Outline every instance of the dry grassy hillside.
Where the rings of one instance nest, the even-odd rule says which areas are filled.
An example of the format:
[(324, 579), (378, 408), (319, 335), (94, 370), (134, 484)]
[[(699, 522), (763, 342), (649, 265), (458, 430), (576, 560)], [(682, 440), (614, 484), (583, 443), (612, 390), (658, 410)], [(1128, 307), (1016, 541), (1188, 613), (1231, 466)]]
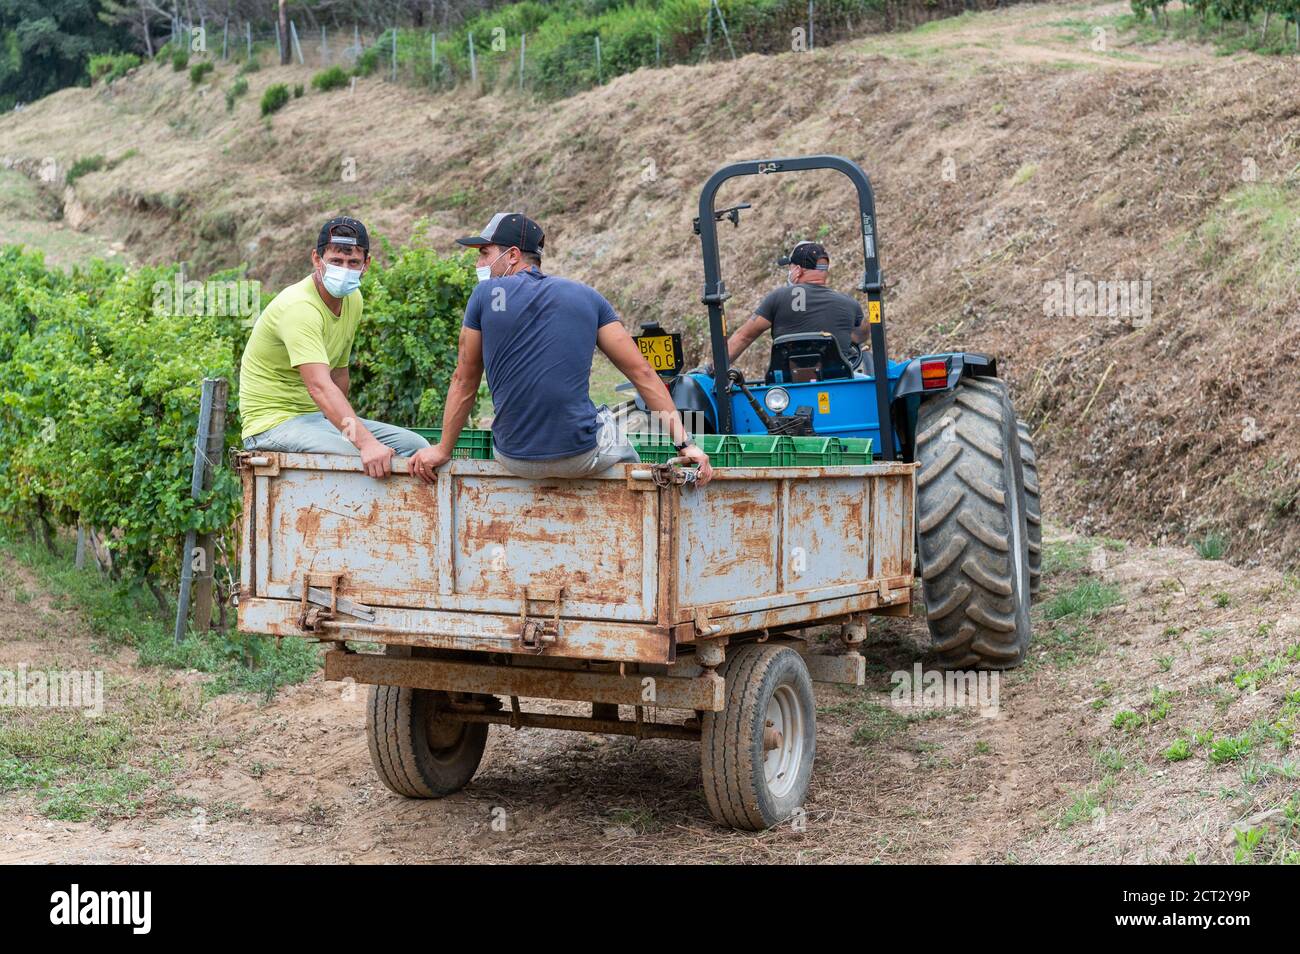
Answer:
[[(1049, 510), (1086, 531), (1178, 542), (1220, 530), (1237, 562), (1300, 563), (1300, 447), (1293, 425), (1298, 398), (1300, 211), (1300, 67), (1292, 59), (1218, 58), (1202, 48), (1126, 46), (1115, 5), (1043, 5), (942, 21), (917, 31), (797, 54), (636, 73), (569, 100), (542, 105), (505, 96), (431, 95), (373, 80), (359, 81), (354, 92), (308, 93), (269, 119), (258, 118), (257, 100), (270, 82), (306, 83), (310, 73), (294, 67), (251, 73), (249, 94), (229, 113), (223, 100), (234, 70), (219, 68), (211, 85), (196, 89), (168, 66), (146, 67), (109, 88), (69, 89), (0, 120), (0, 158), (30, 176), (51, 155), (64, 165), (96, 153), (117, 165), (81, 178), (63, 198), (63, 228), (101, 237), (141, 261), (190, 260), (199, 270), (248, 261), (255, 276), (274, 283), (300, 273), (318, 222), (344, 208), (399, 243), (424, 219), (433, 242), (446, 243), (497, 208), (524, 208), (548, 227), (549, 269), (596, 284), (631, 322), (651, 317), (699, 330), (701, 273), (691, 225), (699, 184), (726, 161), (817, 152), (839, 153), (861, 162), (875, 182), (891, 351), (968, 348), (997, 354), (1021, 411), (1038, 429)], [(724, 266), (737, 320), (780, 275), (770, 262), (795, 237), (820, 237), (834, 251), (849, 248), (855, 228), (849, 189), (829, 175), (731, 183), (719, 201), (755, 203), (738, 232), (724, 225)], [(1045, 285), (1068, 274), (1094, 280), (1151, 279), (1151, 320), (1045, 317)], [(836, 258), (833, 283), (847, 290), (855, 267), (847, 255)], [(1092, 49), (1096, 26), (1109, 27), (1106, 51)]]

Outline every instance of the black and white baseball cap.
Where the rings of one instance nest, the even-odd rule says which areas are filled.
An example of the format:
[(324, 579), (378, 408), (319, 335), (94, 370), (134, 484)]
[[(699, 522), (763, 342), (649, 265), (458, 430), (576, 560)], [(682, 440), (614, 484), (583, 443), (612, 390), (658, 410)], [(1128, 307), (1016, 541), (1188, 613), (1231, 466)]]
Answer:
[(368, 254), (369, 250), (368, 232), (363, 224), (357, 219), (346, 216), (338, 216), (327, 221), (322, 227), (318, 236), (317, 253), (322, 255), (329, 244), (344, 246), (358, 246)]
[[(824, 269), (828, 267), (829, 261), (829, 255), (821, 244), (809, 241), (797, 242), (788, 255), (778, 259), (777, 264), (781, 266), (794, 265), (808, 269)], [(823, 259), (828, 265), (818, 265)]]
[(491, 244), (507, 248), (516, 246), (523, 252), (538, 253), (544, 248), (544, 234), (542, 229), (537, 223), (518, 212), (498, 212), (492, 218), (479, 235), (460, 238), (456, 240), (458, 244), (470, 247), (479, 247)]

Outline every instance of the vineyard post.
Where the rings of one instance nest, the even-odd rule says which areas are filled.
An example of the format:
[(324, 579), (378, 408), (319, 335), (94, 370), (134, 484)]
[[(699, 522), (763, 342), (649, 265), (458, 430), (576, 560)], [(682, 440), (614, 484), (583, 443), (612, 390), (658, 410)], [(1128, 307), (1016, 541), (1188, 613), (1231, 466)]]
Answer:
[(471, 81), (472, 85), (477, 83), (477, 70), (472, 32), (468, 32), (468, 48), (470, 67)]
[(222, 62), (228, 60), (228, 36), (229, 20), (227, 19), (223, 24)]
[(85, 563), (86, 531), (85, 523), (79, 517), (77, 528), (77, 538), (75, 556), (75, 568), (79, 570), (84, 568)]
[(436, 87), (437, 81), (436, 32), (431, 34), (430, 53), (431, 51), (431, 85)]
[(392, 30), (391, 57), (391, 80), (396, 83), (397, 77), (397, 28), (394, 24)]
[(814, 47), (813, 39), (814, 21), (814, 0), (809, 0), (808, 7), (808, 49), (811, 53)]
[[(214, 458), (219, 461), (224, 444), (225, 414), (228, 386), (225, 379), (205, 378), (203, 381), (191, 479), (191, 496), (197, 502), (211, 485), (214, 471)], [(183, 552), (174, 639), (177, 645), (184, 639), (191, 598), (196, 550), (196, 531), (192, 528), (186, 534)], [(200, 573), (200, 599), (206, 599), (207, 621), (196, 614), (196, 628), (202, 628), (210, 622), (213, 566), (213, 538), (211, 534), (204, 534), (203, 564)]]
[(246, 59), (251, 60), (253, 53), (252, 40), (251, 21), (246, 21)]
[(294, 22), (291, 20), (289, 23), (292, 46), (300, 65), (305, 65), (305, 63)]
[(720, 7), (718, 0), (713, 0), (713, 8), (716, 10), (721, 28), (733, 61), (736, 59), (736, 53), (730, 37), (726, 22)]
[(600, 38), (597, 34), (594, 39), (595, 60), (597, 75), (597, 85), (603, 85)]
[(519, 89), (522, 93), (524, 87), (525, 57), (526, 43), (526, 33), (521, 33), (519, 73)]
[[(228, 384), (225, 379), (216, 379), (215, 383), (206, 453), (203, 491), (209, 491), (215, 481), (215, 470), (222, 462), (225, 443)], [(195, 580), (194, 601), (194, 627), (198, 630), (210, 629), (214, 602), (215, 576), (215, 552), (216, 534), (207, 532), (198, 538), (197, 546), (204, 552), (203, 572)]]

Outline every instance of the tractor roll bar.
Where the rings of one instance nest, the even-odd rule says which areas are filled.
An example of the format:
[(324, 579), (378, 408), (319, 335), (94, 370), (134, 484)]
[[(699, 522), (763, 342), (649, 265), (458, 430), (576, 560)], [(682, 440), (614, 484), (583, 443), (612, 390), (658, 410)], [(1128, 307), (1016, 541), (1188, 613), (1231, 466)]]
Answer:
[(729, 393), (730, 386), (723, 304), (730, 296), (721, 277), (714, 199), (719, 188), (727, 180), (742, 176), (826, 169), (839, 170), (853, 182), (858, 195), (864, 257), (864, 272), (857, 289), (867, 295), (866, 317), (869, 325), (881, 439), (878, 456), (890, 461), (896, 458), (893, 427), (888, 398), (887, 359), (882, 308), (882, 287), (875, 231), (874, 195), (867, 175), (855, 162), (839, 156), (820, 155), (805, 157), (732, 163), (716, 171), (705, 183), (700, 196), (698, 225), (702, 248), (705, 282), (701, 302), (708, 307), (714, 370), (719, 433), (734, 433)]

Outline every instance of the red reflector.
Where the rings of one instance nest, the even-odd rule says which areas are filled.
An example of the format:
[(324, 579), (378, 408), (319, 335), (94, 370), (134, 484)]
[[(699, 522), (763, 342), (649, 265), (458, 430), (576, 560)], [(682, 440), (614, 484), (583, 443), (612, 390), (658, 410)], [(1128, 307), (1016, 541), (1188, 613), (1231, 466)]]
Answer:
[(921, 366), (921, 374), (924, 388), (929, 389), (943, 388), (947, 385), (948, 367), (946, 360), (935, 360), (933, 361), (922, 361)]

